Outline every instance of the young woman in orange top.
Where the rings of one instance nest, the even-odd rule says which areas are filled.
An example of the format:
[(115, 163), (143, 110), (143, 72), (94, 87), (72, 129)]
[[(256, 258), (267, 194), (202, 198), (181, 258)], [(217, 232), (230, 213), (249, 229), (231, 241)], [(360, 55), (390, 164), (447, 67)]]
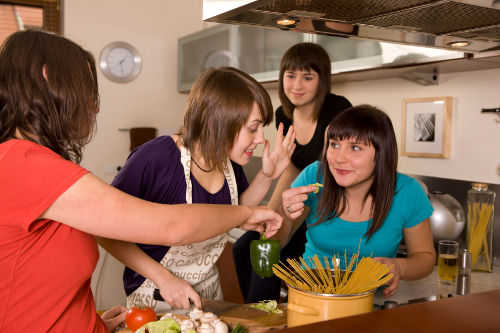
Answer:
[(67, 38), (40, 31), (23, 31), (12, 34), (0, 48), (0, 196), (0, 312), (0, 332), (107, 332), (113, 329), (124, 315), (114, 319), (107, 315), (102, 319), (97, 315), (90, 286), (90, 279), (98, 258), (97, 244), (94, 235), (127, 241), (163, 245), (180, 245), (204, 240), (227, 231), (237, 226), (273, 235), (281, 225), (281, 217), (267, 208), (223, 205), (170, 205), (151, 203), (126, 194), (105, 183), (78, 165), (82, 155), (82, 149), (92, 136), (99, 107), (99, 97), (95, 62), (91, 54)]

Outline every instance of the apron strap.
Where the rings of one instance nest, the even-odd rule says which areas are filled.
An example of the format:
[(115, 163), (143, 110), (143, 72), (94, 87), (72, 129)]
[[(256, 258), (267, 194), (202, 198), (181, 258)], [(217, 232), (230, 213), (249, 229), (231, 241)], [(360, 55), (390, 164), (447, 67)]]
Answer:
[[(186, 203), (192, 204), (192, 192), (191, 169), (191, 156), (189, 152), (186, 147), (182, 146), (180, 147), (181, 155), (181, 163), (183, 166), (186, 185)], [(228, 157), (224, 166), (223, 171), (225, 179), (228, 185), (231, 199), (231, 205), (238, 205), (238, 193), (236, 180), (234, 170), (231, 162)]]

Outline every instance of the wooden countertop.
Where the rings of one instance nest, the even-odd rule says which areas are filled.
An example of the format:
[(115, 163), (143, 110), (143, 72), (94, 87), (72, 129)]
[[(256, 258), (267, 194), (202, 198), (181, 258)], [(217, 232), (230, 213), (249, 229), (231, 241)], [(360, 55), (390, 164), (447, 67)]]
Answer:
[(437, 332), (441, 333), (450, 332), (456, 333), (467, 332), (500, 332), (500, 289), (492, 291), (448, 298), (432, 302), (413, 304), (387, 310), (378, 311), (362, 315), (343, 318), (280, 330), (273, 333), (282, 332), (290, 333), (301, 332), (378, 332), (382, 333), (401, 332), (409, 333), (414, 332)]

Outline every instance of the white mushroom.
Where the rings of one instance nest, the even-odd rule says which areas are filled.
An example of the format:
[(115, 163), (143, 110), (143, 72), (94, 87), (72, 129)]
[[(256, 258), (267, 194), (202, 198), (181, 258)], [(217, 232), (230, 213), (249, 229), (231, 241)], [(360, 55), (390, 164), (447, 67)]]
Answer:
[(201, 322), (204, 323), (210, 323), (214, 320), (218, 319), (218, 318), (215, 314), (210, 312), (205, 312), (200, 319)]
[(197, 330), (198, 333), (215, 333), (215, 330), (210, 324), (206, 323), (202, 323), (200, 327)]
[(200, 319), (203, 315), (204, 314), (202, 310), (195, 308), (189, 314), (190, 319), (192, 320), (196, 320)]
[(181, 332), (184, 332), (191, 329), (192, 330), (196, 329), (195, 328), (195, 324), (192, 320), (188, 319), (184, 319), (186, 320), (182, 320), (180, 323)]
[(226, 323), (219, 319), (216, 319), (212, 321), (211, 324), (214, 328), (215, 329), (215, 333), (228, 333), (228, 327)]

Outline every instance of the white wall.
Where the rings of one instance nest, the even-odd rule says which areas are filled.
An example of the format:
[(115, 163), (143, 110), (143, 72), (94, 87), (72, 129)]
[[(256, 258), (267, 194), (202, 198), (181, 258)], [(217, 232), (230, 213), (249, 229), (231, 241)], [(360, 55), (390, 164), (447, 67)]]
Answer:
[[(500, 165), (500, 123), (495, 122), (496, 117), (492, 114), (480, 114), (481, 108), (500, 107), (500, 96), (498, 92), (500, 88), (500, 69), (490, 70), (441, 74), (439, 86), (422, 86), (406, 80), (397, 78), (343, 83), (338, 85), (333, 81), (333, 92), (347, 97), (353, 104), (372, 104), (387, 112), (392, 119), (398, 140), (400, 142), (402, 107), (403, 98), (453, 96), (452, 137), (452, 151), (449, 159), (399, 157), (399, 170), (406, 173), (471, 181), (477, 181), (500, 184), (500, 176), (495, 172)], [(274, 103), (279, 104), (277, 89), (270, 89), (270, 93)], [(273, 135), (274, 128), (269, 128), (265, 131), (269, 138)]]
[[(101, 91), (101, 112), (98, 117), (98, 130), (96, 136), (86, 149), (82, 164), (103, 179), (109, 182), (116, 173), (115, 168), (123, 163), (129, 151), (129, 138), (127, 132), (119, 132), (117, 128), (128, 128), (136, 126), (155, 126), (164, 134), (173, 131), (181, 125), (187, 95), (177, 93), (177, 38), (184, 35), (201, 29), (209, 24), (201, 22), (201, 0), (172, 1), (152, 0), (145, 2), (112, 0), (102, 1), (92, 0), (88, 1), (65, 1), (65, 34), (91, 51), (97, 57), (107, 43), (118, 40), (124, 40), (134, 45), (143, 56), (143, 70), (136, 80), (127, 84), (119, 84), (108, 81), (99, 71), (99, 79)], [(402, 172), (465, 180), (500, 183), (500, 177), (495, 173), (500, 161), (500, 125), (494, 122), (494, 115), (480, 114), (480, 108), (500, 106), (497, 90), (500, 85), (499, 70), (441, 74), (439, 85), (426, 87), (401, 79), (387, 79), (345, 83), (333, 86), (334, 92), (346, 96), (355, 104), (367, 103), (376, 105), (386, 111), (392, 118), (399, 140), (401, 125), (401, 103), (403, 98), (449, 96), (454, 97), (452, 151), (450, 159), (438, 159), (401, 157), (399, 166)], [(275, 108), (279, 103), (276, 89), (269, 89)], [(272, 140), (274, 133), (274, 125), (266, 130), (268, 138)]]
[(126, 84), (114, 83), (105, 78), (98, 69), (98, 74), (101, 96), (101, 111), (98, 117), (98, 130), (96, 136), (86, 149), (82, 165), (109, 183), (116, 173), (115, 168), (123, 163), (129, 152), (129, 132), (119, 132), (118, 128), (149, 126), (158, 128), (160, 133), (167, 133), (177, 129), (182, 123), (184, 107), (187, 95), (177, 93), (177, 38), (203, 28), (201, 20), (201, 0), (170, 1), (158, 0), (137, 1), (127, 0), (78, 0), (66, 0), (64, 9), (65, 35), (92, 52), (98, 61), (99, 54), (105, 45), (114, 41), (125, 41), (135, 46), (143, 57), (142, 72), (136, 80)]
[[(101, 98), (101, 111), (98, 117), (98, 126), (97, 135), (85, 150), (82, 165), (105, 181), (110, 182), (116, 173), (115, 168), (123, 164), (128, 154), (130, 141), (128, 132), (119, 132), (118, 128), (149, 126), (158, 128), (161, 134), (176, 130), (181, 125), (187, 95), (177, 93), (177, 38), (198, 30), (207, 25), (201, 21), (201, 0), (185, 0), (181, 1), (161, 0), (134, 1), (130, 0), (66, 0), (64, 6), (64, 34), (93, 53), (97, 60), (100, 52), (104, 46), (113, 41), (125, 41), (135, 46), (143, 57), (143, 68), (138, 78), (131, 83), (119, 84), (108, 81), (98, 69)], [(103, 251), (102, 252), (92, 282), (97, 309), (105, 309), (120, 303), (124, 304), (124, 294), (121, 279), (123, 266)]]
[(400, 133), (401, 129), (402, 103), (402, 98), (452, 96), (453, 100), (452, 149), (450, 159), (420, 158), (400, 157), (399, 168), (402, 172), (423, 175), (472, 181), (479, 181), (500, 184), (500, 176), (496, 174), (496, 169), (500, 164), (500, 124), (496, 123), (494, 114), (480, 114), (481, 108), (494, 107), (500, 107), (500, 97), (498, 93), (500, 86), (500, 69), (455, 73), (441, 75), (439, 86), (422, 86), (412, 82), (400, 79), (391, 79), (349, 83), (335, 87), (335, 91), (348, 97), (353, 104), (370, 103), (382, 108), (389, 114), (393, 122), (399, 141), (401, 137)]

